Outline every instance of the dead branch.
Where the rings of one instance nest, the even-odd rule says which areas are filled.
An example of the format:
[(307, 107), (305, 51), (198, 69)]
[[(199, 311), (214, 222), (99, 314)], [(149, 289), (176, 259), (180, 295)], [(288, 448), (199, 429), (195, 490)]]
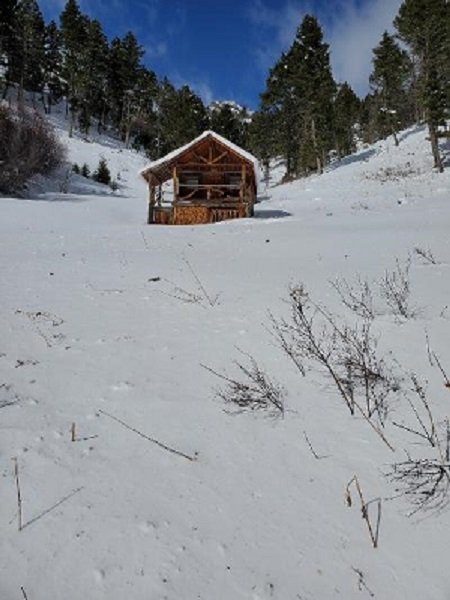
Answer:
[(177, 455), (186, 459), (190, 461), (197, 461), (197, 453), (192, 456), (186, 454), (178, 450), (168, 446), (160, 441), (145, 434), (129, 425), (120, 419), (100, 409), (97, 411), (122, 425), (125, 428), (135, 433), (141, 437), (154, 444), (166, 451)]

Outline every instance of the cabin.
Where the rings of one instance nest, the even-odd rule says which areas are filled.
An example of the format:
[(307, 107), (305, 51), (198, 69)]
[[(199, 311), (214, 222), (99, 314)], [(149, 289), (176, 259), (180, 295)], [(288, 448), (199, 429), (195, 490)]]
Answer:
[(149, 164), (141, 173), (148, 185), (148, 224), (188, 225), (212, 223), (229, 219), (249, 217), (253, 216), (257, 193), (257, 178), (259, 171), (257, 159), (225, 138), (212, 131), (207, 131), (186, 145)]

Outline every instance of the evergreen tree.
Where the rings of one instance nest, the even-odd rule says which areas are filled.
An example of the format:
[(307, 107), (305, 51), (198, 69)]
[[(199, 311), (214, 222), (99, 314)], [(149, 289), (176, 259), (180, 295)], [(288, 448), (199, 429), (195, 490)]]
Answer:
[(334, 101), (334, 124), (335, 148), (339, 159), (350, 154), (355, 151), (355, 126), (359, 120), (360, 106), (360, 101), (349, 84), (346, 82), (339, 86)]
[(262, 99), (262, 109), (271, 113), (279, 133), (279, 139), (287, 165), (287, 176), (305, 174), (315, 169), (321, 174), (328, 159), (328, 155), (333, 146), (333, 100), (335, 92), (335, 84), (331, 71), (328, 46), (323, 40), (322, 30), (316, 18), (307, 14), (298, 29), (293, 43), (288, 52), (283, 54), (270, 73)]
[(200, 98), (186, 85), (178, 90), (165, 78), (160, 87), (156, 112), (157, 116), (158, 144), (157, 152), (160, 156), (188, 142), (202, 132), (208, 125), (206, 110)]
[(2, 93), (5, 98), (8, 88), (12, 82), (12, 69), (13, 59), (16, 49), (17, 44), (16, 33), (16, 20), (17, 0), (1, 0), (0, 5), (0, 91), (3, 87)]
[(300, 115), (303, 127), (302, 153), (304, 160), (301, 170), (308, 172), (311, 168), (310, 160), (314, 157), (317, 170), (321, 174), (327, 161), (327, 155), (333, 145), (333, 99), (335, 91), (335, 83), (332, 76), (329, 55), (329, 45), (323, 42), (323, 35), (320, 25), (315, 17), (306, 15), (297, 33), (293, 46), (291, 60), (295, 61), (294, 82), (300, 102)]
[(19, 85), (19, 100), (22, 99), (24, 90), (34, 91), (32, 92), (42, 91), (44, 81), (45, 51), (44, 43), (45, 33), (45, 24), (40, 10), (36, 0), (19, 0), (16, 10), (16, 28), (17, 50), (13, 64), (13, 78)]
[(255, 113), (252, 117), (249, 127), (249, 147), (252, 153), (261, 161), (264, 171), (264, 177), (267, 182), (270, 176), (270, 160), (281, 152), (277, 142), (277, 131), (275, 127), (275, 120), (271, 112), (261, 110)]
[(450, 31), (450, 4), (445, 0), (405, 0), (400, 7), (399, 12), (394, 22), (400, 37), (409, 47), (415, 57), (418, 70), (418, 79), (417, 83), (419, 100), (424, 109), (425, 117), (428, 127), (435, 167), (442, 173), (443, 165), (438, 143), (439, 126), (444, 125), (448, 112), (450, 97)]
[(81, 12), (76, 0), (67, 0), (65, 7), (60, 16), (60, 28), (63, 47), (63, 55), (62, 76), (66, 86), (68, 107), (70, 111), (70, 115), (69, 136), (72, 136), (75, 120), (81, 102), (80, 93), (82, 85), (83, 69), (83, 63), (81, 59), (87, 40), (87, 30), (88, 20)]
[(64, 94), (64, 86), (62, 80), (62, 57), (61, 36), (59, 31), (55, 22), (51, 21), (46, 28), (45, 33), (45, 55), (44, 80), (45, 90), (47, 94), (47, 101), (48, 111), (51, 112), (51, 106), (59, 102)]
[(88, 134), (92, 117), (96, 117), (100, 123), (104, 121), (106, 110), (106, 105), (107, 73), (109, 52), (108, 41), (102, 30), (101, 24), (96, 20), (88, 20), (86, 23), (86, 43), (80, 58), (83, 68), (80, 74), (79, 97), (79, 120), (80, 130)]
[(97, 169), (93, 175), (93, 179), (98, 182), (107, 185), (109, 185), (111, 181), (111, 175), (105, 159), (101, 158), (98, 165)]
[(232, 142), (240, 146), (244, 146), (244, 131), (242, 117), (238, 112), (235, 106), (226, 102), (212, 104), (209, 111), (210, 115), (210, 127), (212, 130), (226, 138)]
[(412, 116), (409, 112), (410, 106), (408, 98), (408, 88), (411, 78), (412, 65), (407, 53), (399, 47), (392, 36), (385, 30), (380, 44), (373, 50), (373, 71), (370, 77), (370, 82), (373, 90), (377, 93), (377, 97), (380, 101), (378, 112), (379, 129), (383, 138), (392, 133), (396, 145), (398, 146), (398, 139), (397, 134), (398, 130), (412, 122)]
[(266, 121), (270, 121), (276, 134), (276, 145), (286, 162), (287, 177), (294, 175), (298, 172), (298, 162), (300, 139), (300, 121), (296, 91), (292, 81), (293, 67), (290, 60), (290, 53), (283, 53), (270, 72), (266, 84), (266, 88), (261, 97), (261, 110), (265, 115)]

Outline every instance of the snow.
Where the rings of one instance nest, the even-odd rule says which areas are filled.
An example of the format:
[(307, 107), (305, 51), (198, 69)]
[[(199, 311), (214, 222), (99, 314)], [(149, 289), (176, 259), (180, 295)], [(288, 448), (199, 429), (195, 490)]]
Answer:
[[(390, 139), (362, 150), (322, 175), (270, 188), (271, 197), (257, 206), (256, 218), (195, 227), (146, 226), (145, 183), (135, 173), (145, 165), (145, 158), (104, 137), (96, 140), (67, 139), (61, 120), (55, 119), (72, 161), (95, 168), (103, 155), (121, 186), (118, 193), (75, 176), (67, 194), (59, 192), (59, 181), (37, 183), (27, 199), (1, 198), (0, 410), (0, 599), (22, 599), (21, 586), (30, 599), (234, 600), (364, 598), (373, 593), (375, 598), (446, 600), (449, 596), (448, 542), (450, 531), (450, 512), (408, 518), (409, 505), (382, 476), (392, 462), (404, 458), (403, 448), (420, 451), (417, 441), (388, 423), (385, 431), (397, 450), (392, 454), (360, 418), (351, 417), (330, 382), (313, 368), (302, 379), (268, 333), (268, 314), (285, 315), (289, 284), (302, 282), (315, 299), (348, 318), (329, 282), (337, 277), (353, 281), (358, 273), (374, 282), (411, 253), (412, 300), (421, 309), (415, 319), (399, 320), (379, 300), (375, 325), (383, 355), (429, 381), (429, 392), (438, 421), (449, 415), (449, 394), (438, 371), (428, 363), (425, 333), (444, 366), (450, 372), (449, 332), (450, 326), (450, 171), (434, 174), (424, 129), (404, 131), (397, 149)], [(289, 393), (283, 420), (256, 414), (228, 415), (212, 389), (221, 383), (201, 365), (234, 375), (233, 360), (242, 358), (237, 348), (250, 352)], [(356, 473), (367, 499), (382, 498), (379, 548), (373, 549), (356, 500), (352, 509), (345, 506), (345, 486)], [(18, 532), (13, 457), (17, 458), (25, 527)], [(141, 433), (197, 459), (192, 461), (167, 451), (107, 416), (117, 418)], [(405, 400), (400, 394), (392, 406), (394, 420), (411, 422)], [(428, 264), (413, 252), (415, 247), (431, 249), (437, 264)], [(325, 458), (315, 459), (306, 443), (305, 432), (316, 453)], [(194, 273), (213, 302), (208, 303)], [(73, 422), (77, 441), (70, 441)], [(361, 571), (367, 590), (358, 580)]]

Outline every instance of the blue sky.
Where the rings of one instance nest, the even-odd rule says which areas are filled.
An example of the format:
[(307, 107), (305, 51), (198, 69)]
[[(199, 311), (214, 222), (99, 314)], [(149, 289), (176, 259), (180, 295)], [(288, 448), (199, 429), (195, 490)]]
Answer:
[[(392, 21), (398, 10), (402, 0), (79, 0), (80, 8), (91, 17), (100, 20), (108, 36), (122, 35), (131, 29), (146, 50), (145, 63), (161, 77), (166, 75), (177, 87), (187, 82), (207, 103), (213, 99), (234, 100), (252, 108), (257, 108), (259, 94), (263, 89), (268, 70), (283, 50), (287, 49), (303, 16), (307, 13), (315, 14), (323, 26), (326, 40), (331, 45), (331, 57), (334, 75), (338, 81), (348, 80), (359, 95), (367, 93), (371, 61), (371, 50), (378, 42), (384, 30), (392, 30)], [(38, 0), (46, 20), (57, 18), (64, 4), (65, 0)]]

